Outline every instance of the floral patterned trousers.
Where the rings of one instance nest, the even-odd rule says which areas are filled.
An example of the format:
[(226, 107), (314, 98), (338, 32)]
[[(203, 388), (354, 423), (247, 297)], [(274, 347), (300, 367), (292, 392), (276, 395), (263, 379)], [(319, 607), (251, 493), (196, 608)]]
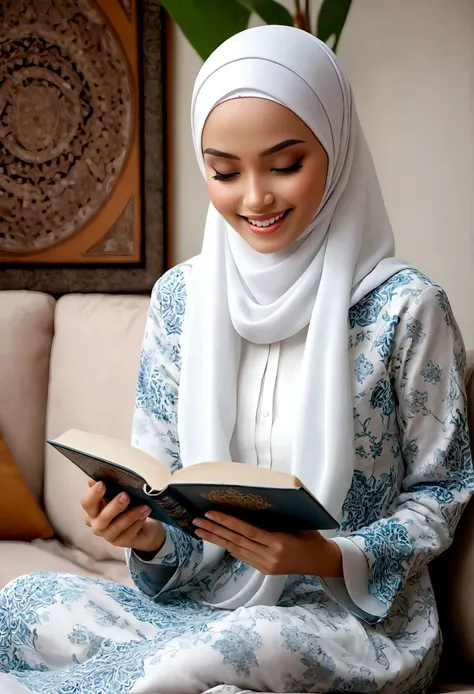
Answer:
[(24, 576), (10, 583), (0, 594), (0, 691), (4, 694), (42, 693), (47, 694), (119, 694), (123, 692), (154, 694), (234, 694), (245, 691), (270, 692), (423, 692), (427, 690), (435, 673), (439, 648), (420, 647), (415, 624), (411, 638), (413, 649), (404, 643), (402, 636), (389, 638), (381, 624), (370, 628), (329, 598), (313, 579), (295, 576), (294, 585), (287, 589), (277, 607), (240, 608), (234, 611), (223, 611), (180, 597), (157, 603), (137, 590), (106, 581), (63, 574), (38, 573)]

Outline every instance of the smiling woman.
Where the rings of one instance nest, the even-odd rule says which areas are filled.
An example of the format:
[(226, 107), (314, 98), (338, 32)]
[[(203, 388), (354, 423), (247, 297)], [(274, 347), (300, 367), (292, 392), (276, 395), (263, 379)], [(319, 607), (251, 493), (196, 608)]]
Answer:
[(18, 579), (0, 593), (0, 689), (14, 692), (18, 682), (34, 691), (164, 694), (236, 694), (240, 692), (341, 692), (393, 694), (428, 692), (440, 660), (441, 638), (428, 564), (449, 546), (462, 511), (474, 489), (464, 381), (465, 349), (445, 293), (425, 276), (394, 258), (393, 236), (370, 153), (359, 122), (350, 85), (333, 53), (313, 36), (293, 28), (267, 26), (245, 31), (226, 42), (206, 61), (196, 81), (192, 102), (192, 128), (195, 151), (211, 197), (201, 256), (172, 269), (158, 281), (151, 300), (138, 377), (133, 443), (173, 470), (203, 461), (228, 461), (261, 467), (294, 474), (341, 524), (333, 538), (313, 530), (298, 533), (264, 530), (221, 512), (194, 519), (195, 537), (148, 517), (147, 506), (130, 507), (126, 493), (106, 503), (103, 484), (92, 484), (82, 499), (88, 527), (111, 544), (127, 548), (127, 559), (137, 591), (93, 579), (41, 574)]
[(325, 191), (329, 158), (322, 145), (307, 125), (290, 110), (272, 100), (248, 97), (225, 100), (211, 112), (203, 130), (202, 143), (210, 200), (221, 215), (250, 246), (261, 253), (275, 253), (294, 242), (306, 228), (317, 212)]

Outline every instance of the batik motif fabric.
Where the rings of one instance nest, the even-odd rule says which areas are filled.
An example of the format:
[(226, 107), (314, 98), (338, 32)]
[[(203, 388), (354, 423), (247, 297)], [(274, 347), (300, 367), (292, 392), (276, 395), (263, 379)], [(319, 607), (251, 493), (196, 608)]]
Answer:
[[(469, 444), (464, 383), (464, 348), (445, 293), (419, 272), (405, 269), (368, 295), (349, 312), (349, 353), (353, 375), (355, 456), (353, 482), (344, 504), (339, 540), (344, 559), (357, 551), (366, 558), (367, 575), (363, 586), (347, 574), (338, 584), (311, 576), (289, 576), (277, 605), (222, 610), (211, 607), (216, 591), (238, 582), (245, 586), (250, 568), (228, 556), (216, 566), (207, 565), (202, 543), (169, 526), (165, 545), (153, 562), (143, 562), (129, 551), (127, 560), (137, 589), (95, 579), (58, 574), (32, 574), (13, 581), (0, 594), (0, 692), (34, 692), (62, 694), (135, 692), (169, 694), (260, 692), (378, 692), (400, 694), (428, 691), (435, 674), (441, 650), (441, 635), (427, 564), (449, 546), (461, 513), (474, 488), (474, 475)], [(181, 465), (177, 424), (181, 332), (193, 262), (175, 267), (157, 282), (151, 301), (138, 381), (133, 443), (176, 469)], [(381, 607), (373, 613), (366, 610), (368, 597)]]

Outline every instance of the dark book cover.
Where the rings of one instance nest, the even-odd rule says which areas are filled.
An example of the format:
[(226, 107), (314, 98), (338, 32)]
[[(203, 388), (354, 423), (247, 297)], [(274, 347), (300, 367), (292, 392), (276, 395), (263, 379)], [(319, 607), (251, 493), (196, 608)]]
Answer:
[(49, 441), (52, 446), (81, 469), (90, 477), (96, 481), (103, 481), (106, 487), (104, 498), (108, 501), (112, 501), (120, 492), (125, 492), (131, 497), (127, 510), (143, 504), (148, 505), (151, 509), (150, 517), (167, 524), (177, 526), (193, 535), (195, 527), (191, 524), (194, 517), (169, 494), (169, 489), (158, 493), (150, 489), (145, 479), (136, 473), (122, 466), (87, 455), (83, 453)]
[(337, 522), (312, 495), (303, 488), (276, 488), (234, 485), (187, 483), (171, 482), (167, 490), (184, 505), (195, 512), (194, 517), (203, 516), (207, 511), (214, 510), (226, 513), (262, 529), (279, 532), (296, 532), (302, 530), (320, 530), (335, 529), (340, 526)]
[(196, 517), (203, 517), (207, 511), (214, 510), (226, 513), (262, 529), (279, 532), (296, 532), (300, 530), (322, 530), (338, 528), (338, 523), (305, 488), (279, 488), (221, 484), (172, 482), (162, 491), (152, 490), (142, 476), (120, 465), (91, 456), (63, 445), (48, 442), (95, 481), (103, 481), (106, 487), (104, 498), (109, 502), (123, 491), (131, 497), (127, 510), (141, 504), (148, 505), (151, 509), (150, 517), (169, 525), (173, 525), (194, 536), (195, 527), (192, 522)]

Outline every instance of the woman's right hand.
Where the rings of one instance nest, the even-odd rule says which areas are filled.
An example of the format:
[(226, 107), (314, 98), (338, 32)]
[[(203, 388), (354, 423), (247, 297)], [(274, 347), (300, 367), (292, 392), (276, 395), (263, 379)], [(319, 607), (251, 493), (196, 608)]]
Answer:
[(161, 522), (148, 518), (151, 509), (147, 506), (139, 506), (126, 511), (130, 500), (127, 494), (121, 493), (110, 502), (104, 501), (105, 486), (103, 482), (96, 482), (89, 480), (89, 489), (81, 500), (81, 504), (86, 514), (85, 522), (92, 530), (95, 535), (103, 538), (114, 546), (130, 548), (146, 554), (156, 554), (165, 541), (165, 532)]

